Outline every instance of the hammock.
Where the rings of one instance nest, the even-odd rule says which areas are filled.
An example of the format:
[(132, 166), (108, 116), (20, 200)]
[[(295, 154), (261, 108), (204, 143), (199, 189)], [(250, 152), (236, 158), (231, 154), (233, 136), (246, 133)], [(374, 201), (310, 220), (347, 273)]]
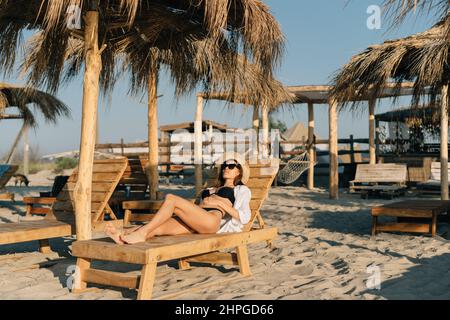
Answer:
[(304, 150), (300, 155), (296, 156), (288, 161), (284, 168), (279, 171), (278, 176), (278, 181), (284, 184), (291, 184), (297, 180), (303, 173), (309, 169), (310, 160), (308, 152)]

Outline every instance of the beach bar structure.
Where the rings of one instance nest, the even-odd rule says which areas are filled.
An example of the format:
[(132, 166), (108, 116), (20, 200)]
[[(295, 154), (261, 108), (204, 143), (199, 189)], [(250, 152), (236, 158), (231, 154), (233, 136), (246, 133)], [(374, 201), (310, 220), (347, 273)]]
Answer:
[[(339, 173), (338, 169), (339, 165), (338, 160), (338, 114), (340, 110), (340, 102), (331, 99), (332, 86), (322, 85), (308, 85), (304, 86), (289, 86), (287, 88), (294, 97), (293, 104), (306, 104), (308, 108), (308, 149), (310, 161), (307, 184), (309, 189), (314, 188), (314, 146), (315, 114), (314, 105), (328, 105), (329, 132), (329, 136), (328, 140), (329, 148), (330, 166), (329, 171), (329, 191), (331, 199), (338, 199)], [(414, 88), (414, 83), (405, 82), (400, 85), (393, 83), (389, 83), (385, 85), (380, 93), (374, 96), (370, 93), (362, 96), (355, 93), (353, 100), (361, 102), (367, 101), (369, 114), (368, 124), (369, 130), (369, 144), (370, 164), (376, 164), (375, 123), (375, 112), (377, 99), (388, 98), (392, 98), (400, 96), (408, 96), (412, 95)]]

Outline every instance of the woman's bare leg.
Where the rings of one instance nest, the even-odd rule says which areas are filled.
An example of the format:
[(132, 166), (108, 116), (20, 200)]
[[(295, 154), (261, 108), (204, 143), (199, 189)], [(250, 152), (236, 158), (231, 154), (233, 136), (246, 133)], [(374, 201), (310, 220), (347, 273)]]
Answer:
[(119, 237), (123, 242), (131, 244), (145, 241), (151, 233), (165, 222), (171, 218), (173, 214), (177, 215), (182, 221), (197, 232), (202, 233), (213, 233), (217, 232), (220, 222), (220, 216), (213, 213), (208, 212), (202, 208), (187, 200), (177, 196), (169, 194), (152, 220), (148, 224), (128, 235), (123, 235)]

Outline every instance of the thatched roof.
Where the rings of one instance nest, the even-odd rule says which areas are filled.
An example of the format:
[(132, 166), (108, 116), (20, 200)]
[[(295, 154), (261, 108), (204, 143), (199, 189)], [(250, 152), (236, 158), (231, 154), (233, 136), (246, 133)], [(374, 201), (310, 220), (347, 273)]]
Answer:
[[(199, 83), (203, 83), (205, 91), (222, 90), (234, 94), (238, 91), (246, 90), (255, 84), (253, 100), (270, 99), (273, 87), (255, 85), (271, 79), (274, 66), (279, 62), (284, 46), (284, 37), (277, 22), (270, 13), (268, 7), (259, 0), (165, 0), (116, 0), (101, 3), (99, 7), (100, 17), (99, 36), (100, 46), (106, 45), (102, 58), (101, 84), (104, 91), (111, 90), (116, 80), (126, 71), (130, 77), (132, 91), (136, 92), (146, 88), (150, 71), (166, 66), (176, 87), (176, 94), (192, 91)], [(88, 1), (76, 0), (46, 1), (38, 0), (0, 0), (0, 45), (0, 63), (5, 71), (12, 69), (21, 33), (24, 29), (42, 30), (41, 34), (33, 39), (31, 55), (26, 65), (30, 71), (30, 82), (36, 85), (43, 85), (55, 92), (62, 80), (67, 81), (79, 74), (83, 63), (83, 30), (69, 30), (66, 26), (65, 13), (69, 5), (78, 4), (85, 12)], [(240, 74), (251, 72), (258, 81), (245, 82), (249, 77), (241, 78), (236, 70), (240, 70)], [(247, 65), (255, 65), (250, 71), (245, 70)], [(126, 67), (118, 72), (119, 66)]]
[(371, 46), (363, 52), (353, 57), (350, 62), (341, 69), (334, 78), (334, 88), (331, 93), (331, 97), (345, 103), (351, 101), (356, 96), (366, 95), (376, 98), (383, 85), (393, 80), (400, 85), (404, 81), (414, 81), (413, 104), (417, 104), (424, 95), (428, 95), (433, 102), (438, 94), (439, 96), (441, 86), (449, 82), (450, 78), (449, 52), (450, 39), (446, 33), (446, 28), (450, 21), (450, 13), (446, 18), (427, 31), (405, 38), (391, 41), (387, 41), (380, 45)]
[[(61, 117), (66, 117), (70, 116), (70, 110), (62, 101), (47, 93), (28, 87), (22, 87), (10, 84), (0, 82), (0, 118), (23, 118), (26, 123), (31, 126), (36, 126), (36, 121), (33, 109), (30, 108), (30, 104), (34, 105), (35, 110), (41, 112), (46, 121), (55, 122)], [(5, 112), (8, 107), (17, 107), (19, 114), (15, 114), (10, 117)]]

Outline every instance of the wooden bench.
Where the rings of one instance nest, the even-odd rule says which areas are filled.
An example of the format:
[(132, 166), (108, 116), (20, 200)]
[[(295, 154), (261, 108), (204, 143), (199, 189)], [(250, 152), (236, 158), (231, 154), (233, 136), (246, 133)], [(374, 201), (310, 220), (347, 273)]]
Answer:
[[(227, 265), (238, 265), (242, 276), (247, 276), (251, 275), (248, 260), (247, 244), (264, 241), (269, 242), (273, 241), (277, 234), (277, 228), (266, 228), (260, 213), (260, 209), (278, 172), (279, 164), (277, 159), (271, 163), (250, 165), (250, 178), (247, 185), (252, 191), (250, 206), (252, 213), (250, 222), (244, 227), (244, 232), (219, 234), (191, 234), (187, 235), (154, 237), (146, 242), (133, 245), (119, 245), (109, 240), (99, 240), (77, 241), (72, 244), (72, 254), (77, 258), (78, 273), (73, 292), (81, 292), (86, 289), (88, 283), (138, 289), (137, 299), (151, 299), (155, 277), (157, 263), (176, 259), (179, 263), (179, 269), (189, 269), (191, 262), (197, 262)], [(90, 263), (94, 260), (121, 262), (142, 265), (140, 277), (123, 273), (100, 270), (92, 268)], [(149, 221), (153, 215), (136, 215), (129, 213), (127, 221)], [(146, 201), (139, 207), (137, 202), (132, 202), (135, 208), (157, 208), (160, 202)], [(209, 179), (208, 185), (214, 184), (216, 177)], [(219, 251), (233, 248), (236, 252), (221, 252)], [(259, 222), (259, 228), (252, 228), (255, 221)], [(128, 206), (126, 201), (123, 206)]]
[(1, 165), (0, 168), (0, 200), (9, 200), (14, 201), (15, 197), (13, 193), (5, 192), (2, 191), (2, 190), (17, 171), (19, 167), (16, 165)]
[(372, 165), (368, 164), (358, 164), (354, 181), (350, 181), (350, 193), (361, 192), (361, 197), (368, 197), (369, 193), (374, 192), (381, 194), (387, 194), (391, 196), (403, 193), (406, 187), (407, 175), (407, 166), (403, 164), (376, 164)]
[[(78, 174), (76, 169), (70, 177), (57, 197), (50, 210), (43, 220), (35, 221), (27, 221), (16, 223), (4, 223), (0, 224), (0, 245), (39, 240), (39, 250), (42, 252), (47, 252), (51, 250), (48, 239), (74, 235), (75, 233), (75, 216), (73, 191), (75, 187)], [(128, 163), (126, 158), (118, 159), (95, 160), (93, 168), (92, 193), (92, 202), (91, 206), (92, 222), (93, 231), (103, 231), (105, 226), (105, 216), (109, 215), (115, 225), (119, 226), (123, 226), (123, 220), (117, 219), (108, 204), (110, 198), (125, 170)]]
[[(372, 235), (375, 236), (378, 232), (385, 231), (394, 231), (418, 233), (430, 233), (434, 237), (436, 234), (438, 216), (444, 213), (448, 213), (450, 209), (450, 201), (434, 200), (408, 200), (375, 207), (371, 209), (372, 221)], [(407, 222), (386, 223), (382, 224), (378, 223), (378, 217), (385, 216), (401, 218), (429, 219), (429, 223)]]

